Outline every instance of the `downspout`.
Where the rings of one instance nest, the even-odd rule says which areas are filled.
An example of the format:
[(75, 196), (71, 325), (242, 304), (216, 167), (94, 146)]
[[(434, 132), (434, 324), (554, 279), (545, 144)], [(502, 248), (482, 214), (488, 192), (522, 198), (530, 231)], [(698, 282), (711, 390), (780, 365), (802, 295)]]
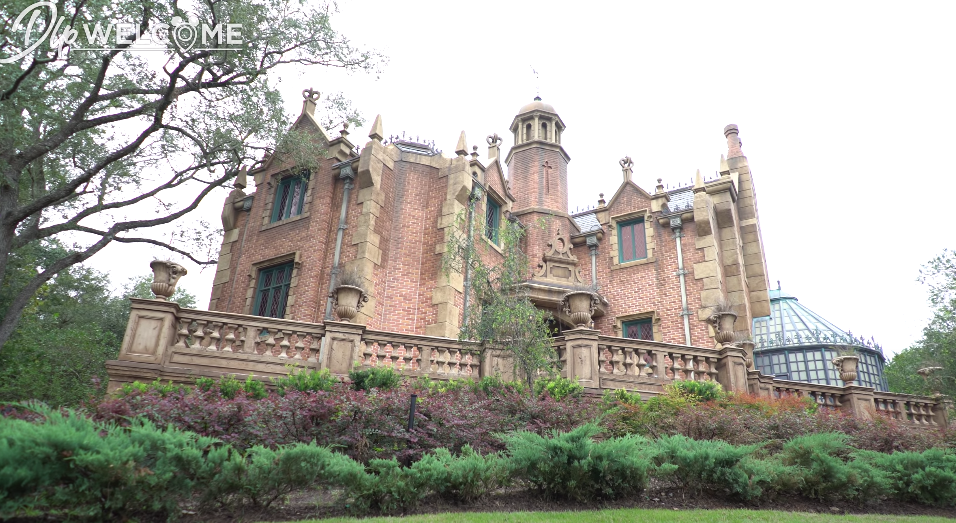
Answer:
[(343, 239), (344, 231), (347, 227), (347, 214), (350, 192), (353, 187), (353, 182), (355, 175), (351, 166), (351, 159), (342, 165), (340, 171), (339, 178), (345, 180), (340, 216), (336, 237), (335, 247), (331, 272), (329, 288), (330, 295), (327, 297), (327, 301), (324, 319), (327, 321), (332, 321), (332, 305), (333, 301), (331, 294), (335, 288), (340, 267), (341, 248)]
[(585, 239), (590, 252), (591, 270), (591, 276), (592, 288), (596, 290), (597, 286), (597, 281), (596, 266), (598, 243), (596, 235), (590, 235)]
[[(347, 214), (350, 192), (353, 187), (353, 182), (355, 175), (351, 165), (352, 159), (342, 162), (339, 174), (339, 178), (345, 180), (339, 223), (337, 231), (333, 262), (330, 278), (329, 292), (324, 319), (326, 321), (332, 321), (332, 298), (331, 294), (334, 290), (340, 268), (341, 245), (343, 240), (344, 231), (347, 227)], [(323, 336), (322, 338), (318, 357), (316, 359), (318, 366), (321, 367), (325, 359), (327, 348), (328, 336)], [(334, 169), (338, 165), (332, 165)]]
[(464, 262), (463, 289), (463, 310), (462, 319), (463, 327), (468, 326), (468, 314), (470, 302), (471, 278), (471, 272), (470, 263), (471, 251), (470, 246), (472, 245), (474, 230), (474, 213), (475, 203), (480, 199), (482, 190), (480, 185), (477, 180), (473, 180), (473, 188), (469, 198), (469, 204), (467, 216), (468, 226), (466, 241), (469, 248), (465, 250), (463, 264)]
[(670, 218), (670, 226), (674, 234), (676, 243), (678, 266), (677, 276), (679, 276), (681, 295), (682, 310), (681, 314), (683, 318), (685, 338), (685, 344), (691, 346), (691, 337), (689, 317), (691, 313), (688, 308), (685, 276), (687, 272), (684, 268), (682, 250), (682, 221), (679, 215)]

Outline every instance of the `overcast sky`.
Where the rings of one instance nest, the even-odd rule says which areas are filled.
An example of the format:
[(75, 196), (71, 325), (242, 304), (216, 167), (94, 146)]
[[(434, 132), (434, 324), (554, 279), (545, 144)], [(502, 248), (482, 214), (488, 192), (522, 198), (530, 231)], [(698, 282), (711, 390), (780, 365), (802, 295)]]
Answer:
[[(322, 70), (284, 71), (280, 84), (290, 113), (299, 114), (302, 88), (346, 92), (369, 122), (382, 113), (385, 135), (403, 132), (433, 141), (450, 156), (462, 129), (485, 157), (485, 136), (496, 132), (512, 145), (508, 126), (518, 109), (537, 94), (554, 106), (568, 127), (561, 141), (571, 157), (569, 180), (571, 210), (595, 205), (601, 191), (609, 198), (622, 181), (618, 159), (631, 155), (638, 184), (651, 192), (658, 176), (671, 186), (690, 182), (696, 170), (712, 176), (726, 147), (723, 126), (736, 122), (753, 172), (770, 281), (846, 331), (873, 337), (891, 354), (916, 341), (929, 316), (925, 288), (916, 281), (920, 266), (947, 247), (956, 247), (953, 230), (956, 187), (952, 149), (956, 142), (953, 59), (955, 47), (954, 2), (800, 2), (785, 8), (778, 2), (450, 2), (446, 1), (384, 2), (342, 2), (333, 23), (356, 43), (381, 50), (391, 59), (380, 78)], [(149, 260), (164, 253), (142, 246), (116, 245), (91, 260), (94, 267), (112, 272), (115, 282), (148, 271)], [(214, 272), (185, 262), (190, 272), (181, 282), (206, 308)], [(224, 192), (209, 199), (200, 215), (217, 224)], [(367, 129), (352, 130), (353, 142), (364, 146)]]

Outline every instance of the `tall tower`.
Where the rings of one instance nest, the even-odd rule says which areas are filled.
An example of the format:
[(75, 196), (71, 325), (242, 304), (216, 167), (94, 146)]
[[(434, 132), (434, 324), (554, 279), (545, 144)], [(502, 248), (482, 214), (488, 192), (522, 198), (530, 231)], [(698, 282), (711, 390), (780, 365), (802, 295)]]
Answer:
[(521, 107), (510, 126), (515, 141), (505, 160), (508, 167), (510, 189), (516, 200), (512, 207), (512, 213), (523, 223), (530, 226), (543, 217), (547, 223), (547, 231), (538, 231), (536, 227), (531, 227), (528, 233), (526, 247), (530, 255), (534, 256), (545, 249), (547, 241), (559, 226), (565, 235), (573, 232), (568, 210), (568, 188), (567, 169), (570, 157), (561, 145), (561, 139), (566, 126), (552, 106), (541, 101), (541, 97), (535, 97), (534, 101)]

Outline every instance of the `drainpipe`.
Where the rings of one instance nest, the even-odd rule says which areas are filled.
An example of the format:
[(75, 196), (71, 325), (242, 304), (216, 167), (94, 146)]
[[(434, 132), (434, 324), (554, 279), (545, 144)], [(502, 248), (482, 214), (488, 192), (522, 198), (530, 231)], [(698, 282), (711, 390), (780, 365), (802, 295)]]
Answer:
[[(336, 285), (337, 279), (340, 268), (340, 257), (344, 231), (347, 227), (347, 213), (349, 198), (355, 176), (351, 166), (351, 159), (342, 165), (340, 171), (339, 178), (345, 180), (343, 196), (337, 233), (333, 261), (333, 266), (331, 272), (329, 290), (331, 295)], [(325, 313), (324, 320), (332, 320), (332, 297), (328, 296)]]
[(586, 243), (590, 251), (591, 271), (592, 288), (596, 289), (597, 287), (596, 263), (597, 255), (598, 243), (596, 235), (591, 235), (586, 237)]
[(468, 325), (468, 313), (470, 302), (471, 279), (470, 256), (470, 246), (472, 245), (474, 230), (474, 214), (475, 204), (481, 197), (482, 188), (478, 181), (474, 179), (472, 193), (469, 197), (469, 204), (467, 216), (468, 224), (467, 238), (466, 241), (469, 248), (465, 250), (463, 288), (464, 292), (463, 299), (463, 327)]
[(689, 272), (684, 269), (682, 250), (682, 221), (679, 215), (670, 218), (670, 226), (674, 234), (676, 243), (678, 266), (678, 270), (676, 274), (679, 276), (682, 305), (682, 310), (681, 315), (683, 318), (685, 338), (685, 344), (691, 346), (691, 338), (689, 318), (691, 313), (688, 308), (686, 286), (685, 275)]

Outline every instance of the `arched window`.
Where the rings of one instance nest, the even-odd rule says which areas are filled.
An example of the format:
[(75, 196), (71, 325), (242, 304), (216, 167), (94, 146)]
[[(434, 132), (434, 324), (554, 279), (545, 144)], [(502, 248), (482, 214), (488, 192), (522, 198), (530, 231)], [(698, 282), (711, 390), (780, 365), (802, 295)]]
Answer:
[(541, 126), (541, 139), (546, 140), (548, 140), (548, 136), (547, 123), (542, 121)]
[(534, 139), (532, 134), (533, 130), (532, 124), (527, 122), (526, 126), (525, 137), (525, 141), (530, 141)]

